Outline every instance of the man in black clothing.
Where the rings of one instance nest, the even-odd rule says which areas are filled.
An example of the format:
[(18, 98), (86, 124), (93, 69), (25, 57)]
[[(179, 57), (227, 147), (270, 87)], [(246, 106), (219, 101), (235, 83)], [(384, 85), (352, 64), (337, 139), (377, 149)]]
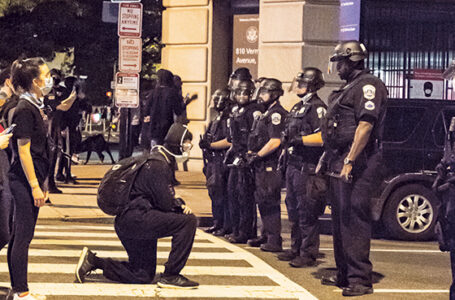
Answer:
[(183, 113), (185, 108), (181, 96), (179, 96), (178, 91), (174, 88), (173, 73), (165, 69), (161, 69), (157, 72), (158, 80), (157, 86), (153, 91), (151, 98), (147, 103), (146, 111), (146, 115), (143, 122), (149, 123), (150, 129), (150, 136), (152, 147), (155, 145), (162, 145), (164, 138), (174, 121), (174, 115), (179, 116)]
[[(282, 84), (278, 79), (268, 78), (261, 82), (260, 86), (256, 91), (258, 98), (258, 102), (263, 105), (266, 112), (256, 119), (248, 139), (248, 151), (247, 158), (248, 164), (254, 167), (255, 179), (255, 199), (258, 205), (263, 225), (262, 235), (259, 239), (262, 243), (260, 247), (262, 251), (275, 252), (282, 252), (281, 223), (280, 209), (281, 195), (281, 173), (278, 169), (278, 159), (280, 154), (279, 149), (281, 145), (281, 135), (284, 130), (285, 118), (288, 112), (281, 106), (279, 99), (283, 94)], [(252, 244), (257, 241), (251, 241)]]
[(151, 155), (156, 158), (146, 162), (138, 172), (132, 187), (129, 201), (120, 213), (115, 217), (115, 229), (118, 236), (124, 246), (129, 258), (129, 262), (119, 261), (108, 258), (100, 258), (85, 247), (82, 252), (76, 271), (76, 277), (79, 282), (83, 283), (90, 272), (96, 269), (102, 269), (105, 277), (114, 281), (125, 283), (147, 284), (152, 282), (155, 276), (157, 252), (157, 239), (172, 236), (172, 248), (168, 260), (165, 264), (165, 270), (158, 282), (158, 286), (162, 287), (183, 288), (196, 288), (199, 284), (190, 280), (180, 274), (190, 254), (195, 235), (197, 221), (190, 208), (186, 206), (182, 199), (176, 197), (172, 183), (173, 170), (170, 166), (172, 159), (181, 161), (188, 157), (191, 144), (192, 135), (184, 125), (175, 123), (170, 129), (168, 135), (164, 138), (165, 145), (153, 147)]

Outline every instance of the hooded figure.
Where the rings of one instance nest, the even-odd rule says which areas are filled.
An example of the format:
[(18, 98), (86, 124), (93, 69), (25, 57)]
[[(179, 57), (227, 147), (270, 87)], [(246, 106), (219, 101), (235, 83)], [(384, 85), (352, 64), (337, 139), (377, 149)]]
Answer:
[(174, 123), (170, 129), (164, 140), (166, 145), (158, 145), (153, 148), (150, 158), (136, 173), (130, 194), (129, 200), (115, 219), (115, 228), (118, 236), (124, 246), (129, 258), (128, 262), (99, 257), (85, 247), (82, 252), (76, 270), (76, 279), (82, 284), (90, 272), (96, 269), (102, 269), (104, 277), (117, 282), (135, 284), (151, 284), (155, 276), (157, 259), (157, 239), (172, 236), (172, 248), (168, 260), (164, 265), (165, 269), (158, 282), (159, 287), (182, 288), (192, 289), (197, 288), (198, 283), (190, 280), (180, 274), (189, 256), (194, 240), (197, 222), (191, 210), (182, 199), (176, 196), (172, 183), (173, 171), (171, 164), (172, 160), (182, 161), (188, 158), (192, 146), (191, 142), (192, 136), (185, 125)]
[(158, 83), (151, 96), (151, 98), (148, 102), (145, 110), (146, 114), (144, 122), (150, 122), (150, 130), (151, 146), (158, 145), (162, 145), (165, 137), (174, 120), (174, 115), (179, 116), (183, 113), (184, 109), (183, 103), (180, 95), (173, 85), (173, 73), (164, 69), (160, 69), (157, 73), (158, 79)]

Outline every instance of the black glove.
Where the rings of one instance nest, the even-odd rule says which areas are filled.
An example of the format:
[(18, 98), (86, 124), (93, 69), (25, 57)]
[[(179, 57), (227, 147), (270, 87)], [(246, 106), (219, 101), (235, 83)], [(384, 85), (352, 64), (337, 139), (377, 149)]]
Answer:
[(200, 139), (199, 144), (200, 149), (208, 149), (210, 148), (210, 144), (207, 140), (203, 139)]
[(289, 139), (288, 144), (290, 146), (303, 146), (302, 136), (300, 135), (297, 135), (293, 136), (293, 137)]
[(172, 211), (176, 213), (181, 213), (183, 212), (182, 205), (185, 205), (185, 201), (181, 198), (174, 198), (174, 201)]
[(253, 162), (259, 161), (261, 157), (259, 156), (257, 152), (250, 152), (246, 154), (246, 161), (248, 165), (251, 165), (255, 163)]

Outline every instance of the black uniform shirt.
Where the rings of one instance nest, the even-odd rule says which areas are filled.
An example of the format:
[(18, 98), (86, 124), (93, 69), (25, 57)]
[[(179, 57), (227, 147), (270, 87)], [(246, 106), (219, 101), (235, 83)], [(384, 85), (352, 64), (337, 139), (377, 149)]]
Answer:
[(129, 199), (134, 200), (127, 206), (131, 207), (135, 205), (140, 205), (145, 200), (150, 203), (152, 208), (165, 212), (170, 212), (173, 210), (175, 203), (174, 199), (175, 193), (172, 183), (172, 170), (169, 164), (164, 161), (152, 159), (146, 162), (138, 173), (133, 184)]
[[(307, 135), (318, 132), (320, 131), (321, 119), (325, 116), (327, 107), (323, 101), (319, 97), (316, 93), (308, 93), (300, 101), (295, 104), (287, 116), (286, 121), (286, 133), (289, 139), (298, 135)], [(317, 160), (322, 153), (322, 149), (318, 147), (307, 147), (303, 146), (289, 147), (288, 151), (290, 155), (299, 155), (304, 161), (311, 162), (317, 162)]]
[[(255, 152), (260, 151), (265, 144), (271, 139), (276, 138), (281, 139), (281, 135), (285, 128), (285, 118), (288, 113), (281, 105), (278, 101), (273, 105), (263, 114), (258, 119), (253, 126), (252, 132), (248, 141), (248, 150)], [(277, 160), (279, 156), (279, 151), (275, 151), (267, 156), (265, 160)]]
[(10, 172), (11, 172), (22, 177), (24, 175), (18, 152), (17, 139), (30, 139), (30, 150), (37, 178), (41, 186), (47, 177), (49, 165), (49, 150), (46, 135), (47, 130), (44, 123), (40, 110), (34, 105), (27, 100), (21, 99), (18, 104), (15, 110), (12, 123), (16, 124), (13, 134), (12, 144), (13, 146), (15, 158), (11, 167)]
[(263, 113), (264, 109), (262, 105), (260, 105), (256, 102), (252, 102), (242, 107), (235, 105), (232, 109), (231, 115), (228, 121), (229, 131), (228, 141), (233, 144), (233, 148), (241, 152), (246, 151), (248, 142), (248, 138), (250, 134), (255, 118), (257, 118)]

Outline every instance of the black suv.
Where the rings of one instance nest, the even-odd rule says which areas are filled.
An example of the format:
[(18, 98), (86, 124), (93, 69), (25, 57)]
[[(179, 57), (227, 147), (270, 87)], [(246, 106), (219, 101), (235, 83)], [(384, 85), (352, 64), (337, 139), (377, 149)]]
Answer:
[(394, 238), (406, 240), (426, 240), (434, 237), (434, 227), (436, 223), (438, 198), (430, 189), (436, 175), (435, 167), (442, 158), (445, 138), (451, 118), (455, 116), (455, 101), (435, 100), (416, 100), (390, 99), (388, 102), (382, 146), (388, 175), (372, 199), (372, 216), (375, 221), (381, 221), (390, 236)]

